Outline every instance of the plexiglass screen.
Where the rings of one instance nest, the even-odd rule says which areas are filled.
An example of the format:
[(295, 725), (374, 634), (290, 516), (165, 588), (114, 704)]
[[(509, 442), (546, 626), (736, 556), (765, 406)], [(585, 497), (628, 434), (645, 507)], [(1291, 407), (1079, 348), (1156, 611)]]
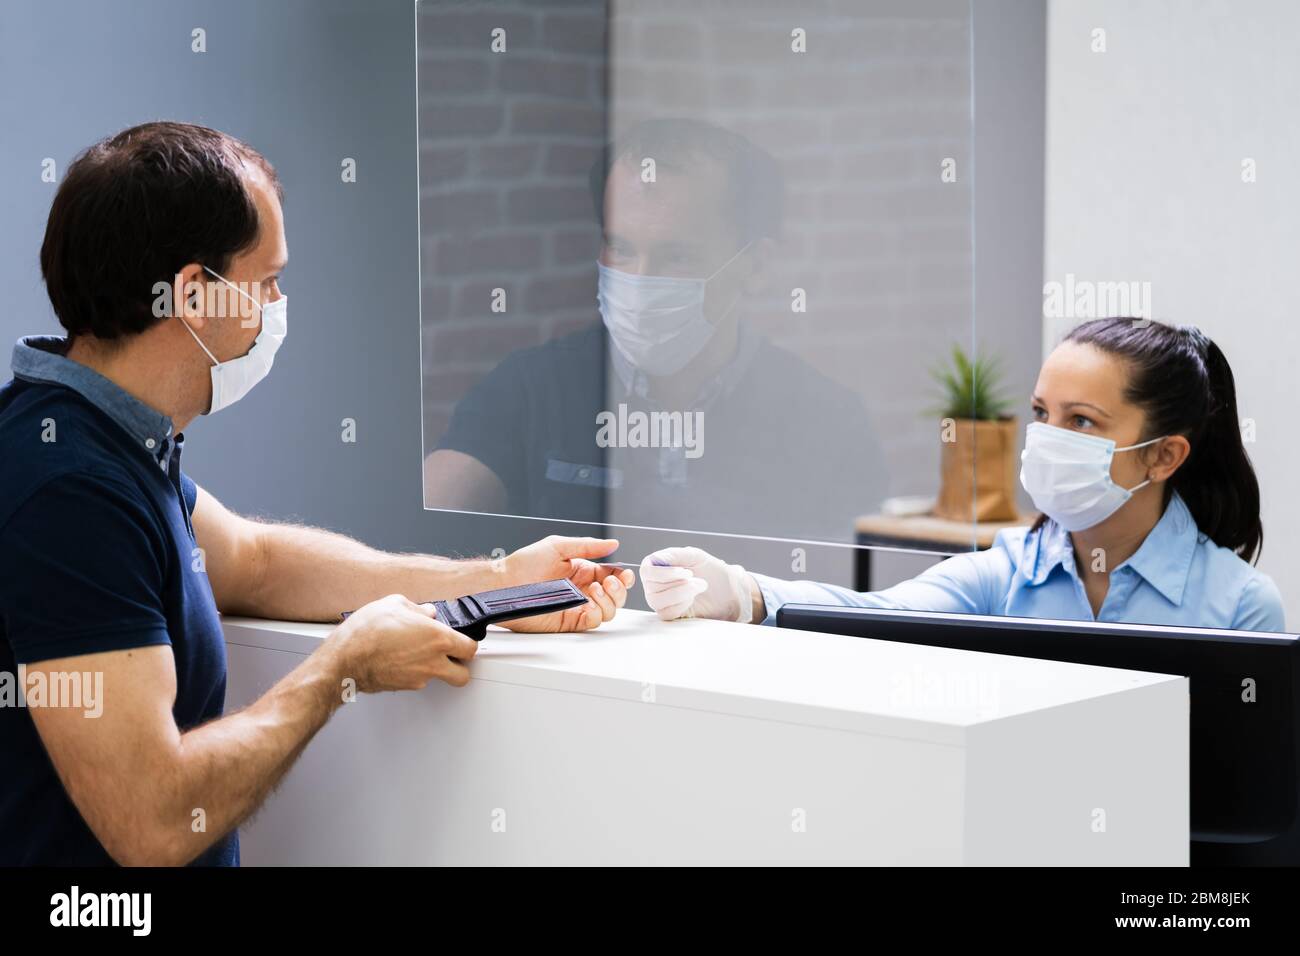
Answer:
[[(417, 9), (424, 474), (425, 507), (626, 526), (852, 544), (861, 519), (939, 508), (956, 521), (1014, 516), (1014, 477), (989, 491), (978, 479), (971, 411), (989, 414), (990, 400), (968, 381), (977, 355), (972, 316), (972, 35), (968, 3), (866, 0), (814, 3), (769, 0), (459, 3), (424, 0)], [(1037, 338), (1021, 343), (1037, 357)]]

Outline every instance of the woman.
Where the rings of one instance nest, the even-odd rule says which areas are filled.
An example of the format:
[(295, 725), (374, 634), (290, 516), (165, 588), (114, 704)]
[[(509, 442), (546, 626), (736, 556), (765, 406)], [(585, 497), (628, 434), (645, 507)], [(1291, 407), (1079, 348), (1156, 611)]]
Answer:
[(1241, 439), (1232, 371), (1219, 348), (1196, 328), (1112, 317), (1078, 325), (1045, 361), (1035, 386), (1020, 479), (1042, 515), (1032, 527), (1000, 531), (990, 551), (959, 554), (888, 590), (866, 593), (809, 581), (786, 581), (748, 572), (696, 548), (670, 548), (648, 555), (641, 565), (648, 603), (664, 620), (689, 616), (772, 624), (782, 603), (803, 603), (1273, 631), (1285, 630), (1281, 596), (1272, 580), (1253, 566), (1262, 545), (1259, 486)]

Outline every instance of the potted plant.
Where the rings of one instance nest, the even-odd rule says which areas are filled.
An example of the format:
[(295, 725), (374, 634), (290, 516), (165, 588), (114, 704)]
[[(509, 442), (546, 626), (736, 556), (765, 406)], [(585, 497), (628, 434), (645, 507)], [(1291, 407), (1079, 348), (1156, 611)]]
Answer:
[(950, 361), (931, 370), (941, 393), (941, 403), (932, 411), (940, 416), (941, 458), (941, 483), (934, 510), (935, 516), (958, 521), (993, 522), (1017, 520), (1018, 514), (1016, 503), (1016, 452), (1018, 431), (1016, 419), (1009, 413), (1010, 405), (1002, 393), (1002, 371), (998, 359), (976, 354), (972, 359), (959, 345), (954, 345)]

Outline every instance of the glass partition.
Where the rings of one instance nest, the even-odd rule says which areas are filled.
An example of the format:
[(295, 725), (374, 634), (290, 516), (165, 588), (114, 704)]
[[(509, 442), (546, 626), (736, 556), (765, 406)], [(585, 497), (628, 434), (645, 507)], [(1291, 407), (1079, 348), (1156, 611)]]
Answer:
[(851, 545), (863, 517), (939, 507), (958, 523), (975, 519), (980, 501), (975, 433), (962, 440), (975, 397), (959, 381), (947, 392), (934, 374), (973, 354), (971, 17), (967, 0), (796, 3), (785, 0), (664, 2), (458, 3), (423, 0), (418, 7), (424, 485), (425, 507), (636, 527)]

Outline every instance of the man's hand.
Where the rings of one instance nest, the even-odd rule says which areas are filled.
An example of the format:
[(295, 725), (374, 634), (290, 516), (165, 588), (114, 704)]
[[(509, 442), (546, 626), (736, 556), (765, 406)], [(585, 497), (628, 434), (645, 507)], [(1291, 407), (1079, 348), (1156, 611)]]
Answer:
[(500, 559), (457, 560), (422, 554), (384, 554), (343, 536), (318, 529), (260, 523), (233, 514), (200, 487), (193, 518), (197, 540), (205, 552), (208, 576), (221, 613), (287, 620), (336, 622), (343, 611), (352, 611), (389, 594), (402, 594), (414, 601), (446, 600), (482, 591), (566, 577), (590, 599), (584, 607), (523, 620), (510, 626), (521, 631), (583, 631), (610, 619), (626, 603), (627, 589), (636, 582), (632, 571), (592, 563), (618, 548), (618, 540), (551, 536)]
[(394, 594), (366, 604), (350, 616), (328, 639), (342, 651), (344, 676), (355, 679), (359, 691), (366, 693), (421, 689), (434, 677), (456, 687), (467, 685), (470, 678), (467, 662), (475, 656), (478, 646), (476, 642), (437, 620), (433, 607), (414, 603), (401, 595)]
[(616, 539), (575, 538), (553, 535), (520, 549), (503, 559), (504, 576), (511, 585), (563, 578), (567, 578), (589, 598), (587, 604), (562, 611), (505, 622), (502, 626), (514, 631), (536, 633), (575, 632), (590, 630), (611, 619), (626, 602), (628, 590), (636, 581), (632, 570), (594, 563), (593, 559), (605, 556), (616, 550), (619, 544)]

